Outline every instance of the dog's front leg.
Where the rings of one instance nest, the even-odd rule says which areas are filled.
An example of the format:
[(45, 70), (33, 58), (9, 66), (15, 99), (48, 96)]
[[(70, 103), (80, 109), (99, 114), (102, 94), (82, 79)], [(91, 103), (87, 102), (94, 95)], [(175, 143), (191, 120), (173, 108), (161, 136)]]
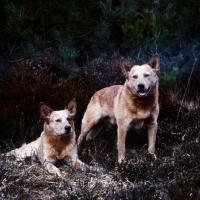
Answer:
[(89, 166), (77, 158), (76, 159), (71, 162), (73, 162), (73, 166), (77, 169), (84, 171), (91, 169), (90, 168), (90, 166)]
[(61, 175), (60, 170), (53, 164), (56, 162), (44, 161), (43, 165), (46, 170), (50, 173), (53, 174), (57, 174), (60, 178)]
[(90, 166), (89, 166), (80, 160), (76, 157), (72, 157), (68, 156), (65, 158), (65, 162), (67, 163), (74, 168), (82, 171), (85, 171), (90, 169)]
[(118, 148), (118, 162), (121, 163), (125, 158), (125, 144), (127, 132), (126, 127), (125, 129), (124, 125), (120, 126), (119, 126), (117, 131), (118, 137), (118, 144), (117, 142)]
[(150, 154), (154, 154), (155, 150), (156, 137), (157, 131), (157, 123), (153, 123), (149, 125), (148, 128), (148, 151)]

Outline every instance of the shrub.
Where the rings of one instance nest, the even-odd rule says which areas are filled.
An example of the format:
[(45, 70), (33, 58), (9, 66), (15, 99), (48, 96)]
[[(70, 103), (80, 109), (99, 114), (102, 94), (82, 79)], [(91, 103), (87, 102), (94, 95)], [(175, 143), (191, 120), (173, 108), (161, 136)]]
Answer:
[(0, 81), (0, 104), (1, 112), (0, 110), (2, 140), (13, 140), (17, 138), (17, 142), (21, 143), (26, 140), (27, 142), (40, 135), (42, 127), (42, 123), (40, 119), (38, 107), (40, 102), (44, 102), (54, 109), (63, 109), (69, 100), (75, 97), (78, 104), (78, 113), (76, 117), (77, 129), (79, 129), (82, 117), (86, 107), (92, 95), (98, 90), (104, 87), (114, 84), (120, 84), (122, 77), (121, 70), (117, 59), (106, 62), (92, 61), (89, 67), (81, 69), (79, 78), (75, 80), (69, 77), (63, 76), (60, 73), (56, 74), (57, 68), (53, 65), (56, 63), (44, 61), (40, 63), (33, 62), (29, 60), (25, 60), (13, 63), (9, 70), (4, 71), (4, 75)]
[[(127, 161), (118, 166), (117, 161), (117, 151), (109, 133), (109, 129), (105, 129), (98, 135), (96, 139), (89, 144), (85, 144), (85, 147), (79, 155), (82, 160), (91, 165), (101, 165), (105, 171), (101, 173), (79, 172), (73, 169), (61, 162), (57, 164), (62, 173), (62, 178), (52, 176), (42, 169), (41, 164), (37, 161), (29, 159), (23, 162), (18, 162), (13, 158), (6, 158), (1, 155), (0, 164), (0, 190), (2, 199), (36, 199), (40, 198), (55, 199), (95, 199), (99, 198), (122, 199), (182, 199), (186, 197), (190, 198), (197, 199), (199, 195), (199, 136), (200, 123), (199, 122), (199, 106), (194, 109), (187, 109), (187, 104), (182, 104), (181, 114), (178, 121), (176, 119), (179, 111), (181, 95), (177, 97), (180, 87), (175, 87), (174, 90), (161, 90), (160, 99), (161, 109), (159, 119), (159, 124), (156, 147), (157, 155), (157, 160), (147, 153), (147, 135), (145, 129), (133, 134), (129, 133), (126, 143), (126, 155)], [(76, 125), (77, 135), (79, 134), (82, 116), (91, 97), (96, 91), (104, 87), (116, 84), (124, 84), (124, 79), (119, 64), (120, 55), (115, 53), (110, 61), (106, 61), (104, 54), (98, 59), (88, 61), (88, 66), (82, 67), (78, 78), (74, 79), (62, 75), (53, 61), (44, 58), (40, 63), (33, 62), (29, 60), (23, 60), (23, 62), (15, 62), (11, 66), (7, 63), (2, 64), (0, 82), (0, 112), (1, 150), (6, 151), (18, 147), (24, 142), (30, 142), (40, 135), (43, 122), (40, 120), (38, 106), (40, 101), (45, 102), (54, 109), (62, 109), (74, 96), (77, 100), (78, 104), (78, 113), (76, 117)], [(136, 62), (145, 63), (147, 55), (143, 53), (138, 56)], [(189, 95), (185, 100), (189, 100)], [(182, 89), (184, 94), (184, 86)]]

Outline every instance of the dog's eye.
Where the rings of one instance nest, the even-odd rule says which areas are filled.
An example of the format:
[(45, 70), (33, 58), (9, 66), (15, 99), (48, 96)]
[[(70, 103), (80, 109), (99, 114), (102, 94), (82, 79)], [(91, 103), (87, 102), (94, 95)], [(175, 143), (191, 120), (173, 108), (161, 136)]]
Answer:
[(151, 75), (147, 74), (144, 74), (144, 77), (149, 77)]
[(69, 121), (73, 120), (71, 118), (67, 118), (68, 122)]
[(137, 75), (133, 75), (133, 78), (136, 79), (139, 77)]
[(58, 119), (54, 121), (58, 122), (62, 122), (61, 121), (60, 119)]

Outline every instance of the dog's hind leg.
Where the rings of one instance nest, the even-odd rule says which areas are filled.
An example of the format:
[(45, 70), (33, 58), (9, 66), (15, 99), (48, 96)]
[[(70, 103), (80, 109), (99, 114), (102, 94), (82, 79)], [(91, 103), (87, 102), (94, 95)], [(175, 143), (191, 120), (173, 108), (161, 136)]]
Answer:
[(15, 156), (17, 160), (23, 160), (27, 157), (37, 156), (37, 153), (40, 141), (40, 138), (38, 138), (38, 139), (28, 144), (26, 144), (19, 148), (11, 151), (5, 154), (7, 156), (11, 156), (11, 155)]
[(87, 134), (91, 131), (92, 131), (92, 129), (95, 124), (94, 122), (89, 122), (91, 123), (88, 123), (85, 127), (84, 124), (82, 124), (81, 133), (78, 138), (77, 145), (78, 149), (82, 148), (81, 147), (82, 142)]
[(86, 138), (87, 141), (90, 140), (94, 139), (102, 129), (103, 128), (103, 124), (99, 123), (101, 124), (97, 124), (93, 126), (93, 127), (87, 135)]
[[(88, 135), (87, 139), (90, 139), (94, 137), (95, 135), (96, 137), (96, 132), (100, 131), (100, 126), (99, 121), (101, 118), (101, 113), (99, 112), (94, 113), (94, 116), (93, 114), (92, 116), (93, 112), (91, 110), (87, 110), (83, 118), (82, 122), (81, 133), (78, 138), (77, 145), (77, 146), (79, 150), (81, 148), (81, 144), (86, 135), (89, 133), (89, 137)], [(94, 131), (93, 129), (94, 127)]]
[[(87, 139), (89, 139), (94, 136), (96, 136), (96, 132), (100, 131), (100, 125), (102, 118), (103, 120), (104, 115), (102, 109), (100, 102), (99, 104), (100, 101), (98, 96), (94, 97), (93, 96), (91, 100), (89, 103), (86, 111), (83, 118), (82, 123), (81, 130), (81, 134), (79, 135), (77, 145), (78, 149), (82, 148), (81, 147), (81, 144), (86, 135), (91, 131)], [(94, 131), (92, 130), (94, 127)]]

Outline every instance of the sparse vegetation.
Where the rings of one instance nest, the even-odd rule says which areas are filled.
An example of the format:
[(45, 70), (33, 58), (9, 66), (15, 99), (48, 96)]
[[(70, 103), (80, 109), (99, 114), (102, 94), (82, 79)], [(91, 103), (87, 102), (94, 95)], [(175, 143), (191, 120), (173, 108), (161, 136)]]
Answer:
[[(91, 165), (98, 165), (104, 168), (104, 171), (99, 173), (83, 172), (77, 171), (67, 166), (62, 162), (57, 164), (61, 170), (62, 178), (56, 177), (47, 173), (38, 161), (29, 159), (23, 162), (19, 162), (12, 158), (7, 158), (1, 155), (0, 168), (0, 175), (1, 183), (0, 187), (1, 199), (196, 199), (200, 198), (200, 175), (199, 154), (200, 150), (199, 139), (199, 131), (200, 127), (199, 116), (200, 112), (199, 103), (199, 98), (191, 98), (187, 93), (184, 103), (180, 104), (185, 90), (184, 83), (181, 87), (176, 86), (169, 89), (162, 89), (160, 96), (160, 104), (161, 108), (159, 120), (159, 127), (156, 146), (157, 154), (157, 160), (147, 153), (147, 135), (145, 130), (133, 134), (129, 133), (127, 140), (126, 157), (128, 161), (120, 165), (117, 164), (117, 152), (115, 143), (111, 140), (109, 130), (105, 129), (94, 141), (88, 144), (84, 143), (83, 151), (79, 154), (82, 160)], [(78, 103), (78, 114), (76, 117), (76, 128), (77, 136), (80, 132), (80, 126), (82, 117), (90, 98), (94, 92), (104, 87), (114, 84), (122, 84), (124, 80), (119, 64), (119, 55), (115, 54), (111, 60), (107, 61), (99, 59), (90, 62), (88, 67), (81, 70), (79, 78), (75, 80), (71, 78), (63, 78), (56, 70), (52, 63), (36, 63), (28, 61), (19, 63), (18, 62), (12, 63), (12, 66), (4, 62), (5, 67), (1, 77), (1, 94), (0, 98), (1, 106), (1, 151), (3, 152), (18, 147), (24, 142), (29, 142), (35, 139), (40, 135), (43, 123), (39, 117), (38, 105), (40, 101), (47, 103), (56, 109), (62, 109), (69, 100), (75, 97)], [(180, 114), (177, 121), (177, 117), (179, 110)]]

